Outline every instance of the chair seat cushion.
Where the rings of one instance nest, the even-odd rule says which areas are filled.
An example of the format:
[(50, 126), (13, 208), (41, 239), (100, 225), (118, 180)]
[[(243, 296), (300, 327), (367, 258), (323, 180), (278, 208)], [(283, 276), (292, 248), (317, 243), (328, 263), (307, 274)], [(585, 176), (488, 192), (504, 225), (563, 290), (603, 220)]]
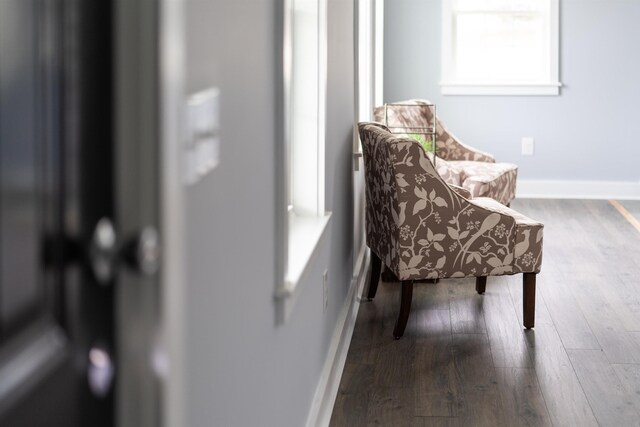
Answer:
[(439, 158), (435, 162), (438, 171), (446, 182), (451, 184), (460, 186), (470, 191), (473, 197), (489, 197), (507, 206), (515, 198), (515, 192), (517, 173), (517, 165), (509, 163), (492, 163), (472, 161), (445, 161)]
[(483, 197), (471, 199), (471, 203), (475, 204), (487, 209), (511, 216), (515, 219), (516, 225), (516, 235), (514, 253), (514, 273), (523, 272), (532, 272), (539, 273), (542, 260), (543, 236), (543, 231), (544, 225), (538, 221), (532, 219), (498, 202), (491, 198)]

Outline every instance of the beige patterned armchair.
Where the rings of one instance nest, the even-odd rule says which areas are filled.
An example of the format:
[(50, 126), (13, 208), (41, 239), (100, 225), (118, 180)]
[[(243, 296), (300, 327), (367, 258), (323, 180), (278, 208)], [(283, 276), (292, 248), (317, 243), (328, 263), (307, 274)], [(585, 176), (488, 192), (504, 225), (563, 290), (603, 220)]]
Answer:
[(468, 199), (447, 184), (435, 169), (429, 157), (416, 140), (391, 134), (385, 126), (377, 123), (359, 123), (359, 132), (363, 147), (366, 189), (366, 239), (371, 252), (372, 265), (368, 296), (370, 300), (375, 296), (382, 263), (394, 273), (401, 282), (401, 310), (393, 333), (396, 339), (403, 335), (410, 310), (414, 280), (456, 277), (476, 277), (476, 290), (484, 294), (487, 276), (524, 273), (524, 327), (534, 327), (535, 293), (535, 278), (540, 269), (542, 257), (543, 225), (522, 215), (490, 198)]
[[(437, 169), (447, 183), (465, 188), (470, 191), (473, 197), (489, 197), (503, 204), (508, 206), (515, 197), (517, 170), (517, 166), (510, 163), (497, 163), (492, 155), (478, 150), (464, 144), (446, 128), (445, 124), (440, 118), (436, 116), (436, 150), (438, 158), (436, 162)], [(387, 119), (389, 124), (393, 123), (392, 133), (404, 133), (403, 128), (425, 127), (433, 123), (433, 110), (427, 107), (432, 104), (426, 100), (416, 99), (390, 104), (387, 110)], [(374, 109), (374, 117), (377, 122), (385, 123), (385, 107), (381, 106)]]

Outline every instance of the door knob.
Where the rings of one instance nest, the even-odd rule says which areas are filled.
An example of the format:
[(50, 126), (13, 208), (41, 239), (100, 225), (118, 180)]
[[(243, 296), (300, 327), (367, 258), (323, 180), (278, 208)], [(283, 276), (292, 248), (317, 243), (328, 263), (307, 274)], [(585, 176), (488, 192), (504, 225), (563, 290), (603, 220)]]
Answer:
[(155, 274), (158, 270), (160, 263), (160, 246), (159, 235), (156, 229), (151, 226), (145, 226), (139, 234), (131, 238), (126, 243), (123, 249), (124, 259), (129, 266), (143, 274), (149, 276)]
[(153, 226), (146, 226), (138, 233), (120, 242), (112, 222), (107, 218), (101, 218), (96, 225), (91, 242), (90, 255), (90, 262), (94, 276), (100, 284), (110, 284), (121, 264), (125, 264), (132, 270), (148, 276), (156, 273), (160, 264), (160, 241), (158, 231)]

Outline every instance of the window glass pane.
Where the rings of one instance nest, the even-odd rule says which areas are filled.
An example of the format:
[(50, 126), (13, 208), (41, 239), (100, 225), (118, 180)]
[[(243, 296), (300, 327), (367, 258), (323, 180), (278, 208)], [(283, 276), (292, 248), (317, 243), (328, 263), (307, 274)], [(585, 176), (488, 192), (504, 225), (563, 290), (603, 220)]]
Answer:
[(311, 0), (293, 0), (294, 7), (292, 47), (292, 66), (293, 70), (292, 79), (292, 132), (293, 146), (297, 148), (296, 142), (309, 136), (317, 134), (318, 98), (318, 18), (316, 2)]
[(455, 19), (455, 33), (456, 47), (454, 60), (457, 80), (477, 82), (506, 82), (541, 81), (549, 79), (549, 49), (547, 23), (544, 15), (539, 13), (458, 13)]
[(289, 121), (289, 203), (293, 208), (293, 212), (299, 215), (316, 215), (319, 209), (319, 181), (321, 148), (320, 144), (323, 122), (323, 99), (321, 99), (321, 67), (321, 54), (325, 41), (321, 27), (321, 4), (316, 0), (290, 0), (290, 43), (291, 55), (285, 59), (290, 61), (291, 71), (289, 83), (288, 111)]
[(372, 74), (374, 66), (372, 55), (373, 30), (372, 25), (372, 0), (361, 0), (358, 6), (358, 91), (359, 98), (358, 101), (358, 121), (370, 121), (373, 108), (373, 87)]

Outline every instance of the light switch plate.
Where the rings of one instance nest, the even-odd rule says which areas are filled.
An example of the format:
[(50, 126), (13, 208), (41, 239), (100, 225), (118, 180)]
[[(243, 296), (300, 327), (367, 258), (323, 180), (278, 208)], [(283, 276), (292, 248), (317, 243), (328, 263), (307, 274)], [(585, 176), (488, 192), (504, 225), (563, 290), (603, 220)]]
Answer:
[(189, 96), (187, 103), (187, 138), (185, 148), (185, 166), (184, 173), (186, 185), (192, 185), (199, 181), (216, 167), (220, 161), (219, 91), (216, 87)]

